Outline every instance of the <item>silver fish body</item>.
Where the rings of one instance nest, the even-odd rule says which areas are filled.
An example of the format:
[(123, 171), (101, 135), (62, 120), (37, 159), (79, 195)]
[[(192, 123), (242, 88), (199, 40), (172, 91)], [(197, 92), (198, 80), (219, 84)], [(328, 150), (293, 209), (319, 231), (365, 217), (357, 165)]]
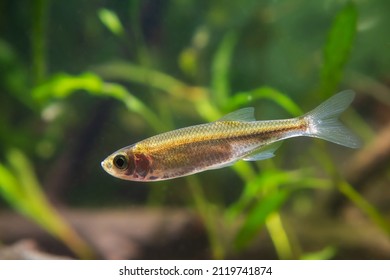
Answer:
[(254, 161), (266, 159), (274, 156), (274, 152), (279, 146), (279, 141), (288, 138), (300, 136), (316, 137), (349, 147), (354, 148), (359, 147), (359, 140), (343, 125), (338, 120), (339, 115), (346, 110), (356, 95), (351, 91), (344, 91), (332, 97), (310, 112), (300, 117), (282, 120), (258, 121), (254, 120), (254, 108), (246, 108), (233, 112), (216, 121), (211, 123), (192, 126), (171, 131), (148, 138), (130, 146), (120, 149), (106, 158), (101, 164), (104, 170), (113, 176), (126, 180), (143, 181), (152, 181), (165, 180), (192, 174), (207, 170), (225, 167), (233, 164), (239, 160)]

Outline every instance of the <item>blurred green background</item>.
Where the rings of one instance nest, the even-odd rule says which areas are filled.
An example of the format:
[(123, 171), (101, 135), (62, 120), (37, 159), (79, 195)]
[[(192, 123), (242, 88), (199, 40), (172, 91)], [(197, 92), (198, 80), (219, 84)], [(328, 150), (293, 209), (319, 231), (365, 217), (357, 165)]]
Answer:
[[(346, 258), (390, 258), (390, 207), (389, 147), (390, 63), (389, 1), (343, 0), (310, 1), (306, 0), (233, 1), (177, 0), (56, 1), (42, 0), (18, 1), (2, 0), (0, 6), (0, 255), (22, 240), (32, 239), (39, 252), (76, 258), (211, 258), (339, 259)], [(163, 131), (211, 121), (233, 110), (247, 106), (255, 106), (257, 119), (277, 119), (297, 116), (313, 108), (332, 95), (344, 89), (355, 89), (357, 97), (350, 110), (343, 115), (343, 120), (363, 141), (362, 149), (354, 150), (317, 140), (300, 138), (286, 141), (273, 159), (252, 163), (241, 162), (232, 167), (164, 182), (144, 183), (117, 180), (105, 173), (99, 163), (113, 151)]]

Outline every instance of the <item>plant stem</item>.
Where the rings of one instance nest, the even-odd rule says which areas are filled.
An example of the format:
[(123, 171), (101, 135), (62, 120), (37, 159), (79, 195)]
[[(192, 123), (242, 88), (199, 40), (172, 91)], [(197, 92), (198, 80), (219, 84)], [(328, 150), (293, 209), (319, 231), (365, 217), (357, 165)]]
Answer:
[(34, 84), (37, 85), (41, 83), (44, 79), (46, 74), (46, 59), (45, 55), (46, 51), (46, 29), (48, 20), (47, 13), (49, 0), (35, 0), (33, 4), (32, 30), (32, 35), (31, 39), (32, 43), (32, 71)]
[(191, 176), (186, 179), (189, 183), (191, 192), (192, 192), (197, 210), (200, 214), (205, 224), (208, 237), (210, 244), (213, 259), (224, 259), (225, 255), (225, 252), (220, 235), (217, 229), (217, 225), (215, 222), (215, 217), (214, 212), (212, 208), (205, 199), (203, 191), (197, 177)]
[(377, 209), (360, 195), (349, 183), (344, 180), (340, 180), (337, 185), (341, 193), (342, 193), (359, 208), (380, 228), (388, 235), (390, 235), (390, 225), (382, 216)]
[(269, 216), (266, 221), (266, 226), (274, 245), (279, 259), (293, 259), (293, 251), (291, 246), (286, 232), (283, 226), (279, 212), (275, 212)]

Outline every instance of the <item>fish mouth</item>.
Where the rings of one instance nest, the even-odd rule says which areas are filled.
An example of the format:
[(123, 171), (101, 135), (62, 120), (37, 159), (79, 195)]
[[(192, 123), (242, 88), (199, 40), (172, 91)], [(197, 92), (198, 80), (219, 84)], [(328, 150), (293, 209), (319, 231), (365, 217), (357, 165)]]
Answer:
[(106, 159), (101, 162), (101, 166), (106, 172), (110, 173), (111, 167), (112, 169), (112, 164)]

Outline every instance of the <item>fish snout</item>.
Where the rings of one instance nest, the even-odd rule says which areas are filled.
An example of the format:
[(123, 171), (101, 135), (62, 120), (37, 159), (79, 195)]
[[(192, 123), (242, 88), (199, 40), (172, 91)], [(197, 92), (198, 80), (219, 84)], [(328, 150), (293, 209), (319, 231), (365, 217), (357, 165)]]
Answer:
[(106, 172), (111, 173), (109, 172), (112, 168), (112, 163), (107, 159), (106, 159), (102, 161), (101, 164), (102, 167)]

